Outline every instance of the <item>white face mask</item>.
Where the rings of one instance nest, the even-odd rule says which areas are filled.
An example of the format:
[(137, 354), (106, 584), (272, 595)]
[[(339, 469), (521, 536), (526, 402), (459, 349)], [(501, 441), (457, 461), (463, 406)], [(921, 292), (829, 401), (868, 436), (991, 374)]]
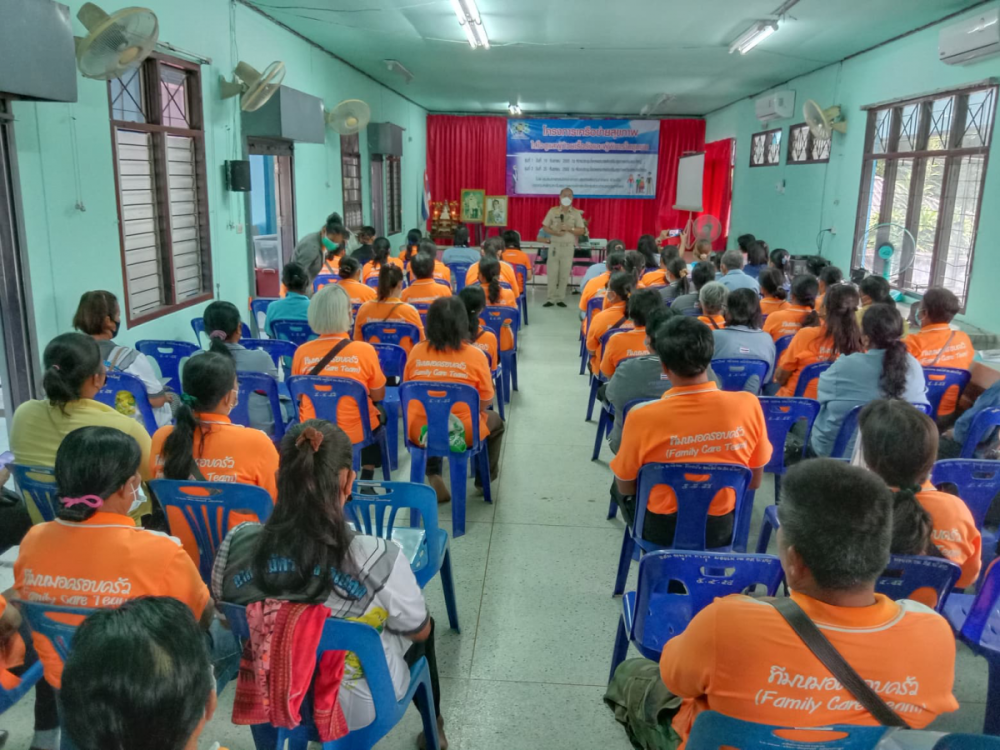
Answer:
[(572, 205), (572, 198), (568, 197), (562, 197), (560, 202), (564, 207), (568, 207)]
[(145, 498), (138, 491), (138, 486), (134, 486), (131, 488), (132, 500), (128, 513), (130, 515), (136, 511), (145, 502)]

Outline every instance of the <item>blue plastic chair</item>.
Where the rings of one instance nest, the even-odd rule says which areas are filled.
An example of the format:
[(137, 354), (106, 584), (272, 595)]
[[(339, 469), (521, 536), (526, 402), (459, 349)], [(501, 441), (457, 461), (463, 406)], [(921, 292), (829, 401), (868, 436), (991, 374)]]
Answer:
[(42, 662), (37, 660), (20, 675), (20, 683), (15, 687), (9, 690), (0, 687), (0, 714), (2, 714), (12, 707), (18, 702), (43, 678), (44, 670)]
[(813, 381), (818, 379), (832, 364), (832, 360), (810, 364), (803, 368), (799, 376), (794, 394), (796, 398), (804, 397), (808, 387)]
[[(888, 729), (880, 726), (873, 727), (849, 725), (836, 725), (808, 730), (813, 738), (808, 742), (781, 736), (779, 732), (788, 728), (750, 722), (728, 717), (713, 711), (704, 711), (698, 714), (686, 745), (686, 750), (719, 750), (724, 747), (728, 750), (802, 750), (813, 747), (817, 750), (874, 750)], [(823, 734), (829, 734), (829, 739), (824, 739)]]
[(713, 372), (719, 377), (723, 391), (741, 391), (745, 390), (747, 382), (752, 376), (756, 375), (758, 379), (758, 387), (755, 393), (759, 393), (770, 366), (767, 362), (757, 359), (721, 358), (712, 360), (711, 365)]
[(314, 293), (318, 291), (327, 285), (339, 283), (341, 279), (340, 274), (318, 274), (313, 281), (313, 287)]
[[(206, 329), (203, 317), (192, 318), (191, 323), (198, 345), (203, 347), (201, 335), (205, 333), (207, 337)], [(251, 338), (252, 334), (251, 330), (245, 322), (241, 322), (241, 338)]]
[(976, 734), (955, 733), (939, 738), (931, 750), (1000, 750), (1000, 738), (994, 738), (983, 735)]
[(765, 508), (764, 515), (756, 549), (758, 555), (766, 552), (772, 531), (778, 528), (777, 506), (780, 490), (780, 479), (787, 470), (784, 453), (786, 441), (791, 430), (801, 419), (806, 421), (805, 437), (802, 448), (802, 454), (804, 458), (812, 427), (820, 411), (820, 404), (816, 400), (801, 398), (760, 397), (759, 401), (764, 414), (769, 441), (772, 447), (772, 457), (763, 470), (767, 473), (772, 473), (774, 481), (775, 504)]
[(513, 345), (511, 349), (505, 351), (501, 349), (499, 353), (504, 372), (504, 389), (503, 398), (507, 404), (511, 399), (511, 390), (518, 391), (517, 355), (518, 347), (518, 336), (520, 325), (520, 314), (517, 308), (487, 305), (480, 315), (480, 320), (484, 326), (494, 332), (500, 347), (502, 332), (506, 327), (511, 331), (513, 339)]
[[(330, 617), (326, 621), (317, 651), (317, 661), (328, 651), (349, 651), (358, 658), (370, 690), (376, 718), (371, 724), (351, 732), (338, 740), (321, 744), (324, 750), (369, 750), (401, 721), (411, 702), (416, 701), (422, 720), (428, 749), (440, 750), (429, 669), (425, 658), (419, 659), (410, 669), (410, 683), (404, 697), (397, 699), (378, 630), (364, 623)], [(311, 714), (311, 699), (303, 702), (302, 724), (293, 730), (258, 724), (251, 728), (257, 750), (285, 750), (286, 744), (290, 750), (305, 750), (309, 741), (319, 742)], [(243, 642), (249, 640), (250, 634), (244, 607), (220, 602), (219, 607), (235, 635)]]
[(988, 685), (986, 703), (986, 715), (983, 732), (989, 735), (1000, 735), (1000, 564), (994, 564), (988, 569), (976, 596), (952, 593), (945, 604), (945, 615), (960, 638), (977, 654), (985, 657), (988, 664)]
[[(852, 408), (844, 418), (840, 426), (829, 457), (850, 460), (849, 450), (853, 449), (855, 435), (857, 432), (860, 413), (867, 404), (861, 404)], [(917, 409), (930, 416), (931, 406), (924, 404), (911, 404)]]
[(1000, 461), (994, 461), (978, 459), (948, 459), (937, 462), (932, 469), (931, 481), (936, 485), (951, 484), (956, 487), (958, 496), (967, 506), (982, 537), (982, 550), (983, 570), (995, 557), (998, 533), (985, 527), (985, 519), (993, 499), (1000, 491)]
[(712, 552), (745, 551), (746, 540), (738, 538), (752, 474), (750, 469), (741, 465), (722, 463), (650, 463), (642, 466), (638, 477), (635, 516), (632, 528), (626, 524), (613, 596), (623, 593), (631, 561), (635, 555), (666, 548), (643, 539), (643, 532), (649, 496), (653, 487), (666, 485), (674, 489), (678, 507), (675, 533), (671, 549), (705, 551), (706, 529), (709, 508), (716, 494), (726, 487), (734, 491), (736, 498), (733, 538), (729, 544)]
[[(591, 421), (593, 415), (593, 411), (597, 400), (597, 394), (601, 385), (608, 381), (599, 370), (596, 372), (592, 373), (590, 377), (588, 402), (585, 421)], [(604, 355), (608, 342), (612, 336), (631, 329), (622, 328), (611, 328), (601, 336), (599, 343), (599, 361), (603, 361)]]
[[(615, 415), (614, 408), (610, 403), (606, 403), (602, 408), (598, 424), (597, 436), (591, 461), (598, 459), (603, 441), (607, 440), (613, 428)], [(623, 424), (631, 409), (638, 404), (651, 402), (657, 399), (639, 398), (627, 402), (623, 411)], [(614, 518), (617, 511), (617, 504), (612, 501), (608, 519)]]
[(775, 369), (778, 366), (781, 356), (788, 347), (794, 337), (794, 333), (789, 335), (783, 336), (775, 341)]
[[(253, 513), (262, 524), (270, 517), (273, 507), (271, 498), (267, 491), (257, 486), (227, 482), (205, 482), (157, 479), (149, 481), (149, 487), (163, 508), (175, 508), (184, 518), (197, 544), (199, 555), (198, 568), (204, 582), (210, 586), (213, 566), (218, 549), (230, 528), (230, 517), (232, 513)], [(169, 527), (169, 514), (165, 514)]]
[(251, 428), (249, 413), (249, 407), (252, 393), (263, 395), (269, 400), (274, 422), (274, 428), (271, 436), (274, 442), (279, 442), (285, 433), (286, 427), (280, 401), (278, 382), (271, 376), (265, 373), (246, 371), (237, 371), (238, 395), (238, 402), (229, 415), (232, 423)]
[(181, 361), (200, 351), (200, 347), (186, 342), (167, 340), (141, 340), (136, 343), (135, 347), (137, 351), (155, 361), (160, 371), (162, 383), (169, 385), (177, 391), (181, 391)]
[(527, 299), (526, 292), (528, 271), (526, 266), (522, 264), (512, 264), (515, 274), (518, 279), (521, 292), (518, 298), (519, 307), (522, 317), (525, 327), (529, 325)]
[(239, 343), (247, 349), (259, 349), (265, 351), (271, 358), (280, 373), (283, 365), (287, 374), (290, 369), (297, 346), (291, 341), (275, 339), (243, 339)]
[(44, 521), (55, 521), (56, 512), (59, 506), (58, 499), (59, 494), (54, 475), (54, 469), (50, 467), (33, 467), (16, 464), (8, 464), (16, 485), (25, 498), (26, 502), (30, 499), (37, 509)]
[(586, 339), (593, 316), (602, 311), (605, 299), (604, 295), (596, 295), (588, 301), (586, 307), (584, 324), (581, 330), (580, 343), (580, 356), (581, 358), (580, 375), (584, 375), (586, 371), (586, 366), (589, 359), (589, 353), (586, 347)]
[[(67, 659), (72, 646), (73, 636), (81, 621), (98, 610), (94, 608), (88, 608), (60, 606), (25, 600), (20, 600), (17, 605), (27, 621), (32, 631), (48, 639), (56, 653), (64, 663)], [(77, 623), (72, 624), (53, 619), (51, 615), (60, 615), (77, 616), (82, 619)]]
[(378, 289), (378, 274), (370, 276), (364, 281), (364, 284), (370, 288), (374, 289)]
[[(387, 437), (392, 471), (398, 469), (399, 422), (401, 409), (399, 395), (399, 386), (386, 386), (385, 396), (382, 402), (387, 414)], [(401, 384), (408, 354), (402, 347), (391, 343), (376, 343), (372, 345), (376, 350), (382, 372), (388, 378), (396, 377)]]
[(423, 325), (426, 327), (428, 311), (429, 311), (430, 303), (409, 303), (417, 310), (420, 317)]
[(253, 321), (256, 326), (259, 337), (266, 336), (265, 325), (267, 311), (270, 304), (280, 298), (258, 297), (250, 300), (249, 305)]
[(287, 382), (290, 394), (295, 403), (299, 403), (302, 398), (308, 398), (312, 404), (317, 418), (337, 424), (337, 413), (341, 400), (346, 399), (353, 401), (359, 413), (362, 430), (362, 441), (353, 444), (354, 464), (355, 472), (361, 469), (361, 452), (363, 448), (373, 444), (380, 447), (383, 478), (386, 482), (391, 480), (391, 460), (389, 452), (388, 431), (380, 426), (372, 427), (369, 411), (370, 396), (364, 384), (351, 378), (303, 375), (291, 377)]
[(1000, 426), (1000, 407), (993, 407), (981, 410), (974, 418), (969, 428), (960, 457), (970, 459), (975, 457), (976, 450), (979, 445), (987, 440), (996, 427)]
[(290, 342), (297, 347), (318, 337), (317, 336), (306, 321), (286, 320), (274, 320), (272, 323), (272, 329), (277, 339)]
[[(649, 553), (639, 563), (636, 591), (625, 594), (613, 652), (609, 681), (627, 654), (629, 643), (633, 644), (643, 657), (658, 662), (667, 641), (684, 631), (692, 618), (719, 596), (743, 593), (757, 585), (763, 585), (768, 596), (774, 596), (784, 577), (780, 562), (776, 556), (666, 550)], [(676, 581), (683, 584), (683, 593), (672, 593), (670, 584)]]
[(128, 392), (134, 399), (136, 408), (146, 430), (152, 435), (158, 428), (152, 408), (149, 402), (146, 387), (140, 379), (125, 372), (108, 368), (106, 375), (106, 382), (100, 391), (94, 396), (94, 400), (117, 409), (116, 399), (119, 392)]
[(375, 343), (374, 338), (380, 343), (390, 344), (401, 346), (404, 339), (409, 339), (411, 346), (420, 341), (420, 330), (415, 324), (398, 321), (377, 321), (366, 323), (362, 327), (362, 340), (371, 343)]
[(936, 420), (938, 416), (938, 411), (942, 398), (950, 388), (957, 387), (959, 398), (971, 379), (971, 374), (968, 370), (952, 368), (936, 367), (923, 367), (926, 389), (926, 394), (931, 406), (931, 416)]
[[(439, 527), (437, 501), (434, 491), (428, 485), (406, 482), (356, 482), (350, 501), (344, 507), (346, 516), (362, 533), (395, 540), (408, 554), (418, 585), (423, 589), (431, 579), (440, 572), (449, 623), (453, 630), (460, 632), (451, 562), (448, 532)], [(395, 525), (397, 514), (400, 509), (409, 509), (411, 526), (401, 528)], [(367, 488), (376, 494), (361, 494), (361, 488)], [(422, 521), (422, 528), (414, 526)]]
[(961, 575), (961, 567), (950, 561), (939, 557), (891, 555), (888, 565), (877, 580), (875, 590), (893, 600), (912, 599), (914, 593), (921, 589), (932, 589), (936, 596), (935, 610), (943, 612), (947, 599)]
[(682, 311), (682, 315), (689, 317), (698, 317), (702, 315), (701, 309), (697, 308), (688, 308)]
[[(460, 383), (446, 383), (430, 381), (410, 381), (403, 384), (400, 389), (405, 444), (411, 456), (411, 482), (421, 483), (425, 481), (427, 457), (440, 457), (448, 459), (451, 482), (453, 537), (457, 539), (465, 533), (466, 519), (467, 477), (470, 456), (477, 460), (478, 473), (482, 483), (485, 502), (492, 503), (489, 462), (485, 439), (480, 436), (479, 423), (480, 401), (478, 392), (473, 386)], [(471, 441), (464, 452), (452, 452), (449, 445), (448, 416), (455, 405), (461, 403), (467, 405), (472, 416), (471, 422), (472, 430)], [(408, 411), (410, 403), (420, 403), (423, 407), (427, 423), (426, 446), (420, 446), (410, 440)]]
[(469, 270), (472, 264), (468, 263), (461, 263), (455, 262), (447, 264), (452, 276), (452, 287), (455, 294), (462, 290), (466, 285), (466, 278)]

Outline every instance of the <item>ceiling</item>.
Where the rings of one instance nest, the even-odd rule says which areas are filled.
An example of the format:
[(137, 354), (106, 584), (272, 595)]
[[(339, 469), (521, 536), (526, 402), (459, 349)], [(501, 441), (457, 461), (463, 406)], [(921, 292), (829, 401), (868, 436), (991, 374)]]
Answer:
[[(799, 0), (780, 24), (780, 30), (745, 56), (728, 54), (728, 45), (756, 19), (768, 18), (781, 4), (781, 0), (477, 0), (492, 47), (473, 50), (468, 44), (448, 0), (244, 0), (432, 112), (506, 112), (507, 102), (518, 102), (525, 113), (636, 114), (665, 94), (675, 97), (650, 113), (660, 115), (702, 115), (974, 5), (982, 0)], [(415, 75), (409, 84), (386, 68), (385, 59), (397, 59)]]

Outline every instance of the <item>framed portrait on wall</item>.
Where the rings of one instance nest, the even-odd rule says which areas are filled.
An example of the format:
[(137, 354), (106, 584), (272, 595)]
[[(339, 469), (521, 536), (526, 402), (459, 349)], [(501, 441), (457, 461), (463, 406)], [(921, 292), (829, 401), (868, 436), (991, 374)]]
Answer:
[(486, 214), (485, 226), (490, 227), (506, 227), (508, 219), (508, 196), (485, 196)]
[(485, 191), (473, 189), (461, 189), (460, 214), (460, 219), (462, 223), (480, 224), (484, 223), (485, 215)]

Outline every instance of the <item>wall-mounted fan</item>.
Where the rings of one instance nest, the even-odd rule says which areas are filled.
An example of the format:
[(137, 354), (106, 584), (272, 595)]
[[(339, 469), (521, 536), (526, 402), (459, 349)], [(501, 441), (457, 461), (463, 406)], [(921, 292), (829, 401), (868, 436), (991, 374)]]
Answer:
[(803, 115), (806, 123), (809, 127), (813, 137), (819, 140), (827, 140), (831, 138), (834, 131), (844, 134), (847, 128), (847, 121), (843, 116), (839, 105), (824, 109), (815, 101), (810, 99), (806, 101), (803, 107)]
[(125, 8), (110, 15), (99, 7), (89, 2), (80, 7), (77, 17), (89, 32), (86, 37), (76, 37), (76, 55), (78, 68), (84, 77), (101, 80), (108, 80), (120, 77), (127, 72), (138, 67), (152, 52), (158, 40), (158, 19), (150, 9), (135, 7)]
[(362, 100), (350, 99), (341, 102), (325, 113), (325, 121), (328, 127), (341, 135), (351, 135), (357, 133), (368, 125), (371, 119), (371, 113), (370, 106)]
[(855, 257), (859, 258), (863, 269), (869, 274), (882, 276), (892, 283), (903, 273), (913, 267), (916, 245), (913, 235), (902, 225), (890, 223), (871, 226), (859, 240), (855, 252)]
[(251, 112), (261, 108), (276, 92), (280, 86), (285, 75), (285, 66), (283, 62), (277, 61), (271, 63), (262, 74), (248, 64), (241, 61), (235, 68), (233, 81), (227, 81), (223, 76), (220, 81), (221, 98), (225, 99), (237, 96), (241, 96), (240, 107), (242, 111)]

